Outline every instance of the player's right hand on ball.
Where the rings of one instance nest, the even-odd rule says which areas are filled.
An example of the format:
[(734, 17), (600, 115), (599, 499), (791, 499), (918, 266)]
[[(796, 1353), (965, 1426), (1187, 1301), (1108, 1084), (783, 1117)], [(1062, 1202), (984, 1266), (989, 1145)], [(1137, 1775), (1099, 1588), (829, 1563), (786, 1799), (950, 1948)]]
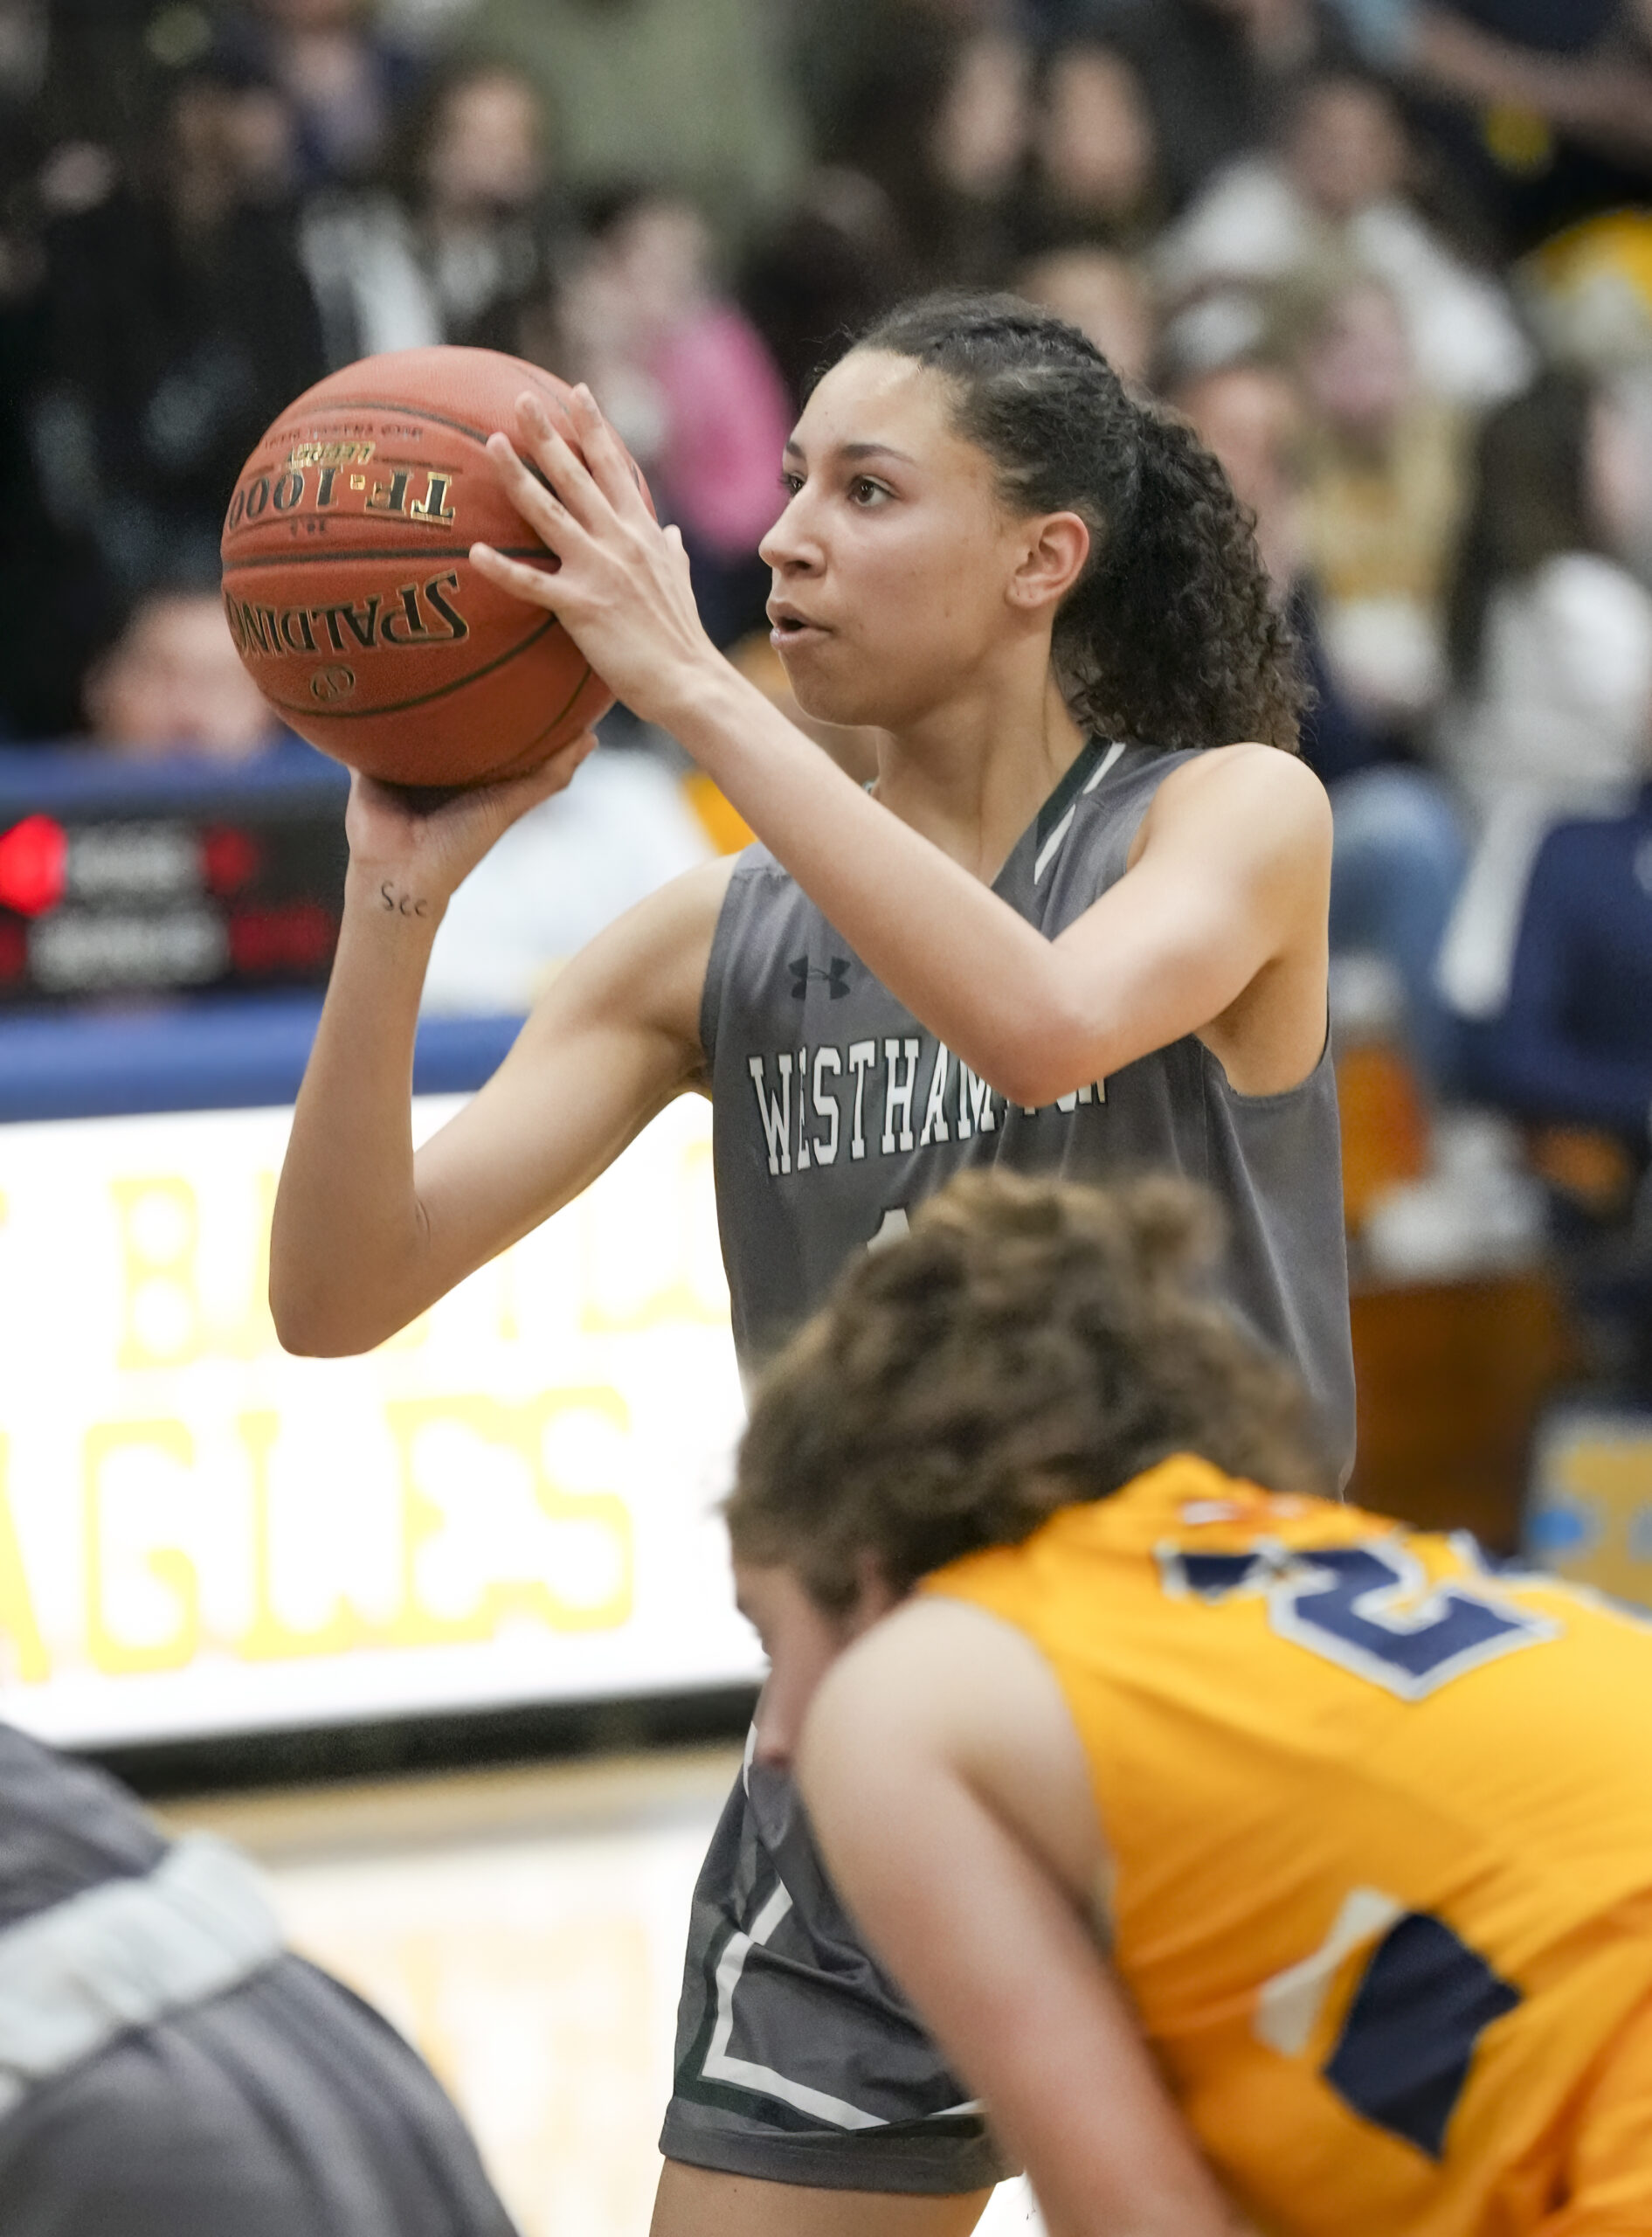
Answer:
[(352, 872), (370, 881), (376, 894), (390, 883), (401, 913), (439, 917), (452, 894), (509, 826), (540, 802), (564, 789), (598, 741), (587, 731), (533, 770), (516, 777), (448, 793), (409, 790), (352, 770), (345, 825)]

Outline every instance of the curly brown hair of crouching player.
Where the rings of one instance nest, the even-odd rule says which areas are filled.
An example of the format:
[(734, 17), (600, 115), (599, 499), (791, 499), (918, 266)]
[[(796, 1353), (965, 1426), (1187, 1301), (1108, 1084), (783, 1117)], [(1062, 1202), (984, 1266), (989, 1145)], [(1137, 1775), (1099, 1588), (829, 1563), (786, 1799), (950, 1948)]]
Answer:
[(1106, 1497), (1172, 1453), (1191, 1452), (1267, 1489), (1326, 1493), (1334, 1488), (1301, 1384), (1244, 1330), (1213, 1287), (1222, 1230), (1214, 1198), (1178, 1180), (1153, 1177), (1104, 1190), (992, 1172), (959, 1176), (915, 1214), (909, 1235), (851, 1264), (827, 1303), (771, 1365), (758, 1385), (725, 1513), (737, 1560), (790, 1566), (820, 1607), (841, 1613), (855, 1601), (867, 1555), (898, 1594), (935, 1569), (986, 1546), (1020, 1543), (1061, 1506)]

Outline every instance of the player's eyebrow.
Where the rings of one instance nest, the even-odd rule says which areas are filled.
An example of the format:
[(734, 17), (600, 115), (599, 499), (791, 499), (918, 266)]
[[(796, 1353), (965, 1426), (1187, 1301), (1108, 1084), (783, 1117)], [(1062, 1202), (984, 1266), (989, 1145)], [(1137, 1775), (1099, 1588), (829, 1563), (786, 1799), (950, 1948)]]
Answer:
[[(874, 457), (883, 457), (914, 466), (918, 462), (909, 454), (889, 444), (869, 440), (861, 440), (844, 443), (837, 447), (832, 455), (847, 462), (861, 462)], [(785, 449), (786, 457), (804, 460), (805, 454), (801, 445), (793, 438), (787, 440)]]

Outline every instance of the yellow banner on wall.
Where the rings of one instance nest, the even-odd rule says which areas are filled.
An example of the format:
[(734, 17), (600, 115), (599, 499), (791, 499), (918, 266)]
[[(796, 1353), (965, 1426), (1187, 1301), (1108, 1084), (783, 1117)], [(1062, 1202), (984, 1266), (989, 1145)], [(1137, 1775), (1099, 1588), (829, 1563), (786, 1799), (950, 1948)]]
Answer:
[[(279, 1348), (266, 1303), (269, 1215), (290, 1112), (222, 1112), (0, 1126), (0, 1714), (56, 1742), (103, 1744), (521, 1701), (674, 1691), (752, 1678), (760, 1667), (754, 1639), (732, 1605), (723, 1530), (713, 1513), (743, 1416), (710, 1184), (710, 1113), (697, 1098), (667, 1110), (584, 1196), (372, 1354), (349, 1361), (293, 1360)], [(458, 1105), (431, 1098), (415, 1106), (420, 1132), (432, 1132)]]

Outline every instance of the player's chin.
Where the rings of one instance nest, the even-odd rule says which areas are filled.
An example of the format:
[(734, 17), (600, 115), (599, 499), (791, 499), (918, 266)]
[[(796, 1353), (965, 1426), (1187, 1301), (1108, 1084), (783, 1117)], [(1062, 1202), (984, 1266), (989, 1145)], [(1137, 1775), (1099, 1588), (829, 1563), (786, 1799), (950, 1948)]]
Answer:
[(791, 649), (783, 642), (778, 648), (793, 696), (801, 712), (812, 720), (836, 726), (854, 726), (876, 723), (878, 717), (868, 710), (870, 700), (864, 672), (856, 673), (857, 664), (835, 640), (824, 638)]

